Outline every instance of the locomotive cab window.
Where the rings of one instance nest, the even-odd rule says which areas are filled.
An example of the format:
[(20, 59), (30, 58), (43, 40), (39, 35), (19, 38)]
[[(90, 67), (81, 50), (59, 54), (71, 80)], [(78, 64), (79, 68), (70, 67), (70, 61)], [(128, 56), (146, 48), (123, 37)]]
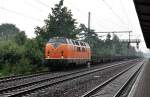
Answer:
[(67, 45), (67, 40), (64, 38), (52, 38), (47, 42), (52, 43), (66, 43)]

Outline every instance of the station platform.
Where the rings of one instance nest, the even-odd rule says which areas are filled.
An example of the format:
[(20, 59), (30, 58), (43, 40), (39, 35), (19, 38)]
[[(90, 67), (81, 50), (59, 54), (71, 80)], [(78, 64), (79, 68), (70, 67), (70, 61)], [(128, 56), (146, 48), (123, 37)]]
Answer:
[(140, 73), (133, 86), (128, 96), (129, 97), (150, 97), (150, 59), (148, 60), (149, 59), (145, 60), (143, 67)]

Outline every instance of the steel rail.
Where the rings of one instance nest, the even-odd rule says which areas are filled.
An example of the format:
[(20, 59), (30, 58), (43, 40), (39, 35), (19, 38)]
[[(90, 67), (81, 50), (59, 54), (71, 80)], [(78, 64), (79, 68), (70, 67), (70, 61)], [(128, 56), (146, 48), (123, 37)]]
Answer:
[(115, 75), (107, 80), (105, 81), (101, 84), (95, 87), (91, 90), (82, 95), (81, 97), (89, 97), (93, 95), (99, 90), (108, 84), (112, 81), (114, 80), (121, 75), (136, 65), (132, 65), (134, 66), (131, 66), (123, 71), (119, 73), (116, 75)]
[[(23, 91), (19, 91), (15, 93), (12, 94), (10, 93), (13, 89), (14, 92), (14, 89), (18, 89), (26, 87), (28, 85), (29, 86), (35, 84), (41, 83), (47, 81), (51, 81), (52, 79), (59, 78), (59, 76), (57, 76), (54, 78), (50, 78), (45, 80), (37, 81), (29, 83), (26, 83), (22, 85), (11, 87), (4, 89), (0, 90), (0, 93), (8, 93), (5, 91), (9, 91), (9, 95), (10, 94), (8, 97), (15, 97), (19, 95), (23, 95), (37, 90), (48, 87), (61, 83), (66, 81), (74, 79), (80, 77), (90, 74), (96, 72), (109, 68), (120, 65), (121, 64), (127, 63), (135, 61), (136, 60), (133, 60), (131, 61), (119, 63), (115, 65), (107, 66), (102, 68), (91, 70), (93, 71), (86, 71), (82, 73), (75, 73), (75, 75), (68, 78), (63, 79), (55, 81), (56, 82), (49, 83), (45, 85), (39, 85), (35, 87), (30, 87), (32, 88)], [(64, 75), (67, 76), (69, 75)], [(63, 75), (62, 77), (64, 77)]]
[(33, 74), (21, 75), (8, 76), (6, 77), (0, 78), (0, 83), (8, 82), (11, 81), (18, 80), (22, 79), (29, 78), (37, 76), (46, 75), (44, 74), (49, 74), (51, 72), (46, 71), (45, 72), (35, 73)]
[(129, 84), (135, 77), (141, 69), (144, 63), (139, 67), (141, 68), (138, 68), (138, 69), (135, 73), (130, 76), (130, 77), (123, 85), (117, 92), (113, 97), (120, 97), (120, 96), (124, 90), (127, 86), (128, 84), (129, 86)]
[[(19, 85), (14, 86), (6, 88), (4, 88), (0, 89), (0, 94), (6, 91), (10, 91), (11, 89), (15, 89), (25, 86), (29, 85), (27, 86), (34, 84), (35, 84), (46, 81), (52, 80), (58, 78), (67, 76), (78, 73), (89, 71), (89, 69), (85, 69), (87, 70), (76, 71), (78, 72), (73, 72), (68, 74), (67, 72), (67, 74), (59, 75), (52, 77), (44, 79), (42, 79), (38, 81), (30, 82)], [(135, 60), (130, 60), (130, 61), (118, 63), (118, 64), (108, 66), (100, 68), (102, 70), (106, 68), (112, 67), (122, 64), (134, 61)]]
[[(7, 82), (12, 81), (23, 79), (34, 77), (43, 75), (48, 74), (51, 72), (45, 71), (43, 72), (39, 72), (31, 74), (27, 74), (23, 75), (24, 74), (10, 76), (2, 77), (0, 79), (0, 84), (3, 83)], [(131, 61), (130, 59), (129, 61)]]

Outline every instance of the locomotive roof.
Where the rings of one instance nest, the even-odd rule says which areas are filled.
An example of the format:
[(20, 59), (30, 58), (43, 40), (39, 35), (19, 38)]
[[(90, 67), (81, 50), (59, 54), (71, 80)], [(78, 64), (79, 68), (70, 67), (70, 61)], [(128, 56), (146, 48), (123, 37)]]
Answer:
[(53, 37), (49, 39), (61, 39), (59, 38), (66, 39), (70, 39), (75, 41), (79, 41), (84, 43), (88, 43), (81, 40), (74, 39), (62, 37)]

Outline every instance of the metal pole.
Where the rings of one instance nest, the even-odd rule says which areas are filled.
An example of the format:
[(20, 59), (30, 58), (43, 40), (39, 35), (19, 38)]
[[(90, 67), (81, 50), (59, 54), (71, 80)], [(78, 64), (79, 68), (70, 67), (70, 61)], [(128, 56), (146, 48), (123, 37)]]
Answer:
[[(90, 35), (90, 23), (91, 13), (89, 11), (88, 16), (88, 35)], [(88, 69), (89, 68), (90, 70), (91, 65), (89, 61), (87, 64)], [(90, 40), (89, 43), (90, 45)]]
[(90, 25), (91, 13), (89, 11), (88, 16), (88, 33), (90, 33)]
[(130, 47), (130, 41), (131, 43), (130, 36), (130, 32), (132, 31), (129, 31), (129, 38), (128, 49), (127, 55), (129, 56), (129, 52), (130, 53), (129, 51)]
[(130, 32), (132, 31), (129, 31), (129, 46), (130, 44)]

